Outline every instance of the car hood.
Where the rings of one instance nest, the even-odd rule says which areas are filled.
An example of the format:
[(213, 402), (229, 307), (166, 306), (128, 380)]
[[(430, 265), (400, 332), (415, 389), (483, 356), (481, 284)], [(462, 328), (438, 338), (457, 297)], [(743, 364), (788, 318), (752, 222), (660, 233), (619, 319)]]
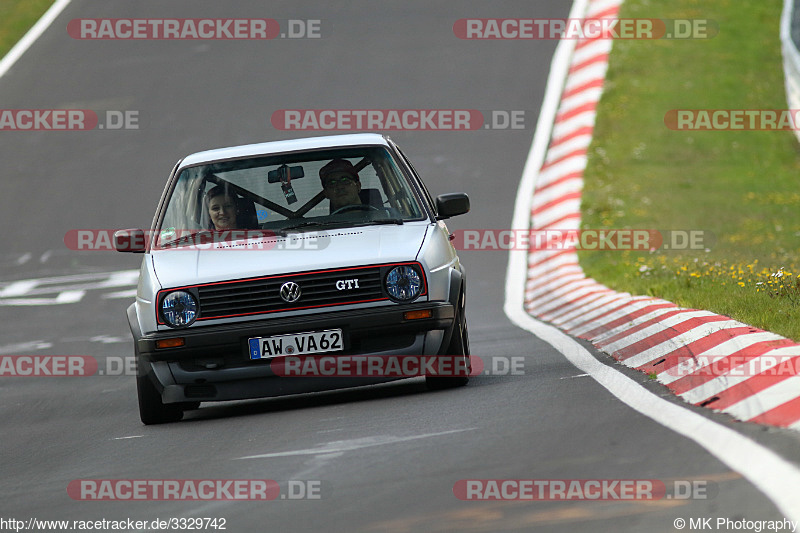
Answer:
[(228, 241), (211, 245), (204, 249), (188, 248), (153, 250), (151, 254), (155, 273), (162, 287), (168, 288), (227, 280), (333, 268), (415, 260), (429, 227), (427, 222), (412, 222), (401, 225), (388, 225), (334, 229), (316, 232), (294, 233), (285, 238), (281, 237)]

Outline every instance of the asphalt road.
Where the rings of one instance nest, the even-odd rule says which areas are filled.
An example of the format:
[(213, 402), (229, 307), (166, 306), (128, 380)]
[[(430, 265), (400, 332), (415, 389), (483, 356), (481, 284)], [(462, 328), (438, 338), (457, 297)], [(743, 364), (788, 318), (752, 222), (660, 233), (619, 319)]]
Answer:
[[(361, 389), (203, 407), (178, 424), (144, 427), (137, 418), (134, 377), (122, 375), (62, 378), (0, 377), (0, 518), (77, 520), (221, 517), (235, 531), (672, 531), (676, 517), (782, 519), (780, 511), (751, 484), (694, 443), (637, 413), (585, 376), (548, 345), (510, 323), (502, 311), (507, 255), (501, 252), (475, 251), (461, 254), (469, 275), (468, 317), (473, 355), (525, 357), (523, 375), (478, 376), (462, 389), (427, 393), (420, 379)], [(566, 18), (571, 2), (351, 2), (341, 5), (323, 2), (106, 1), (75, 0), (0, 82), (0, 100), (4, 109), (78, 108), (138, 112), (139, 129), (74, 132), (3, 132), (0, 153), (3, 168), (0, 223), (4, 227), (0, 282), (40, 279), (34, 288), (16, 285), (20, 302), (0, 297), (0, 355), (89, 355), (103, 363), (132, 355), (124, 309), (130, 302), (131, 277), (106, 275), (138, 268), (139, 255), (69, 251), (62, 242), (68, 229), (148, 227), (170, 169), (181, 156), (206, 148), (303, 136), (273, 129), (269, 117), (278, 109), (458, 109), (525, 110), (525, 129), (463, 132), (399, 132), (392, 134), (434, 192), (466, 191), (472, 199), (472, 212), (449, 223), (452, 228), (509, 228), (517, 186), (534, 131), (555, 41), (463, 41), (453, 36), (453, 21), (467, 17)], [(83, 41), (70, 38), (64, 28), (72, 18), (155, 18), (254, 17), (321, 20), (322, 38), (260, 41)], [(472, 502), (455, 499), (452, 486), (460, 479), (614, 479), (701, 480), (708, 488), (708, 499), (641, 501)], [(256, 502), (104, 502), (72, 500), (66, 487), (76, 479), (274, 479), (286, 491), (291, 480), (319, 481), (321, 499)], [(731, 422), (723, 416), (704, 414), (798, 461), (796, 434)], [(665, 398), (669, 394), (643, 376), (619, 369)]]

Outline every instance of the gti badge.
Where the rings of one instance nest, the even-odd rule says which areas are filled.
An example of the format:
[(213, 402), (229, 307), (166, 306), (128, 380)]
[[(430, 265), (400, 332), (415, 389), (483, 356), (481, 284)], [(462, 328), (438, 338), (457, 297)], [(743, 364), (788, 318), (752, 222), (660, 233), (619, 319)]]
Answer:
[(283, 284), (280, 289), (280, 295), (283, 300), (288, 303), (292, 303), (297, 301), (301, 295), (301, 289), (299, 285), (294, 282), (290, 281)]
[(338, 290), (353, 289), (359, 289), (358, 280), (356, 277), (356, 279), (342, 280), (337, 280), (335, 285)]

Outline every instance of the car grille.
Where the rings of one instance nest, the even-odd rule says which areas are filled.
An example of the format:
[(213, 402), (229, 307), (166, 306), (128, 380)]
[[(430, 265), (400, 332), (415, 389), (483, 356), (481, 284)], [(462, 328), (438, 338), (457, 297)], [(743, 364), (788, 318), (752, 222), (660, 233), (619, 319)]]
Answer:
[[(253, 314), (266, 313), (389, 299), (382, 291), (381, 267), (366, 267), (338, 270), (293, 274), (198, 286), (200, 311), (198, 319), (208, 319)], [(288, 282), (294, 282), (301, 288), (300, 298), (290, 303), (281, 299), (281, 287)], [(336, 283), (358, 279), (358, 288), (351, 282), (350, 288), (338, 289)]]

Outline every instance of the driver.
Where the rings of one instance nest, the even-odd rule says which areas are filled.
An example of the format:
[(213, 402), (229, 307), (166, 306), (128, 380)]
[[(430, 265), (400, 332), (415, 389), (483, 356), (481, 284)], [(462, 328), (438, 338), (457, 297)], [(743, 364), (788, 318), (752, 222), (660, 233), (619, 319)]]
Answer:
[(361, 190), (361, 183), (357, 172), (354, 166), (348, 161), (344, 159), (334, 159), (321, 168), (319, 173), (322, 184), (325, 197), (330, 200), (330, 212), (334, 213), (341, 208), (353, 205), (362, 205), (359, 193)]

